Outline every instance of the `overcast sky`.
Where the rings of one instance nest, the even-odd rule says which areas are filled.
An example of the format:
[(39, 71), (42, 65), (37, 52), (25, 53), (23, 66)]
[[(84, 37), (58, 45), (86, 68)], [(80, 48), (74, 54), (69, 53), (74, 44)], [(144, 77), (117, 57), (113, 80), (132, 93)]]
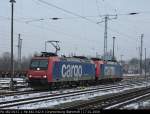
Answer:
[[(150, 0), (16, 0), (14, 14), (14, 54), (17, 58), (17, 52), (18, 34), (20, 33), (23, 40), (22, 51), (22, 56), (27, 56), (32, 54), (36, 52), (44, 51), (44, 47), (45, 41), (50, 40), (60, 40), (61, 51), (58, 53), (69, 55), (69, 53), (75, 53), (79, 55), (86, 55), (95, 56), (96, 52), (101, 55), (103, 54), (104, 40), (104, 23), (95, 24), (103, 20), (103, 16), (99, 15), (113, 14), (113, 15), (117, 14), (119, 18), (108, 21), (108, 50), (112, 49), (112, 37), (115, 36), (116, 40), (115, 53), (118, 59), (120, 59), (120, 55), (124, 55), (122, 59), (129, 59), (133, 57), (139, 57), (139, 51), (138, 47), (140, 46), (140, 36), (143, 32), (144, 36), (144, 48), (147, 47), (147, 56), (150, 57), (150, 47), (149, 43), (150, 31)], [(0, 0), (0, 55), (4, 52), (10, 52), (10, 23), (11, 9), (11, 5), (8, 0)], [(134, 12), (140, 12), (136, 15), (123, 15)], [(51, 46), (47, 46), (48, 51), (54, 51)], [(48, 19), (55, 17), (61, 18), (63, 19), (56, 20)], [(40, 1), (45, 1), (49, 4), (44, 3)], [(81, 18), (80, 16), (87, 18), (85, 19)], [(68, 11), (68, 13), (63, 10), (64, 9)], [(76, 15), (76, 16), (69, 13), (70, 12)], [(59, 7), (54, 7), (51, 4)]]

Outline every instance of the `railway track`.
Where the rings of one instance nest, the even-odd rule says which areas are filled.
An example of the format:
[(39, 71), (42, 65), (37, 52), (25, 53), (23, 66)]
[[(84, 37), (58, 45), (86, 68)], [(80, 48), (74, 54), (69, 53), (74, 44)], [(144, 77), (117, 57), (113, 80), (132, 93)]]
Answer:
[[(29, 94), (38, 92), (42, 91), (40, 92), (47, 91), (45, 89), (41, 90), (35, 90), (31, 88), (29, 90), (23, 91), (17, 91), (3, 92), (0, 93), (0, 97), (4, 97), (18, 95)], [(133, 86), (135, 83), (125, 85), (127, 84), (124, 83), (120, 84), (122, 83), (118, 83), (114, 85), (110, 84), (100, 85), (99, 90), (101, 87), (101, 91), (107, 91), (112, 89), (123, 88)], [(138, 84), (139, 85), (143, 83), (139, 82), (137, 83), (135, 84)]]
[(120, 107), (139, 99), (141, 99), (141, 98), (150, 96), (150, 87), (147, 88), (143, 87), (144, 88), (134, 89), (128, 90), (124, 92), (107, 95), (102, 96), (90, 99), (91, 100), (83, 101), (73, 102), (68, 105), (69, 104), (65, 104), (58, 106), (54, 107), (57, 109), (98, 109), (96, 108), (101, 109), (116, 109), (120, 108)]
[[(42, 92), (47, 90), (48, 91), (50, 90), (43, 88), (41, 88), (37, 90), (32, 89), (34, 88), (29, 88), (29, 90), (21, 91), (16, 90), (18, 91), (6, 91), (0, 92), (0, 96), (2, 97), (3, 95), (5, 97), (10, 96), (17, 95), (30, 94), (30, 91), (32, 93), (34, 91), (39, 91), (40, 92), (41, 91)], [(106, 88), (111, 86), (111, 87), (114, 85), (108, 84), (104, 85), (101, 85), (101, 88), (107, 87)], [(0, 90), (5, 90), (3, 89), (5, 88), (1, 88)], [(7, 87), (4, 89), (8, 89), (8, 87)], [(79, 86), (79, 88), (80, 88), (80, 87)], [(27, 89), (27, 88), (26, 87), (26, 89)]]
[[(14, 89), (22, 88), (27, 87), (27, 83), (25, 79), (26, 78), (14, 78)], [(0, 90), (9, 90), (10, 86), (10, 80), (12, 79), (8, 78), (0, 78)]]
[[(50, 94), (45, 95), (36, 97), (25, 98), (12, 100), (10, 101), (0, 102), (0, 109), (6, 108), (5, 109), (18, 106), (34, 103), (39, 102), (51, 100), (58, 99), (68, 98), (70, 97), (82, 95), (91, 94), (98, 92), (104, 92), (117, 89), (121, 89), (119, 90), (126, 88), (130, 87), (130, 88), (135, 85), (141, 85), (143, 84), (145, 80), (141, 80), (139, 81), (132, 81), (132, 83), (129, 82), (131, 81), (123, 81), (114, 85), (110, 84), (104, 85), (100, 85), (100, 87), (92, 89), (83, 90), (79, 90), (66, 93)], [(30, 94), (35, 93), (33, 92), (26, 91), (22, 92), (15, 92), (4, 94), (3, 93), (3, 97), (6, 97), (16, 95)]]
[(32, 90), (20, 91), (16, 91), (4, 92), (0, 93), (0, 98), (2, 98), (10, 96), (22, 95), (29, 94), (30, 94), (42, 92), (45, 90), (39, 91), (35, 90), (31, 89)]
[[(6, 83), (11, 81), (11, 78), (0, 78), (0, 83)], [(24, 78), (13, 78), (14, 81), (21, 82), (25, 82), (27, 80)]]
[(120, 89), (120, 90), (127, 87), (131, 87), (131, 85), (120, 85), (120, 82), (119, 84), (113, 85), (103, 86), (98, 88), (83, 90), (79, 90), (67, 93), (63, 93), (53, 94), (41, 96), (28, 98), (18, 99), (4, 102), (0, 102), (0, 109), (4, 109), (3, 108), (5, 109), (18, 106), (29, 104), (39, 102), (57, 99), (57, 100), (66, 98), (66, 99), (70, 97), (76, 96), (89, 94), (93, 94), (97, 92), (98, 94), (98, 92), (102, 92), (111, 90)]
[(141, 100), (147, 99), (148, 98), (149, 100), (150, 96), (150, 93), (148, 92), (148, 93), (143, 94), (145, 95), (140, 94), (142, 95), (135, 95), (134, 98), (130, 99), (128, 99), (125, 101), (121, 102), (117, 104), (115, 104), (111, 106), (106, 107), (105, 109), (121, 109), (122, 107), (135, 102)]
[[(0, 90), (8, 90), (9, 88), (9, 84), (10, 84), (9, 80), (10, 82), (10, 78), (0, 78)], [(27, 85), (27, 84), (24, 78), (19, 79), (17, 80), (18, 79), (14, 79), (18, 81), (17, 82), (14, 86), (15, 89), (21, 88), (25, 88)], [(124, 80), (121, 82), (126, 81), (131, 81), (131, 83), (136, 83), (138, 82), (134, 80), (144, 80), (144, 79), (143, 75), (142, 77), (137, 76), (139, 77), (136, 76), (136, 77), (131, 76), (133, 77), (129, 76), (125, 76)]]
[[(22, 88), (27, 88), (27, 85), (14, 85), (14, 90), (16, 90)], [(9, 90), (10, 88), (10, 86), (8, 85), (2, 85), (4, 86), (0, 87), (0, 90)]]
[[(95, 92), (104, 91), (104, 89), (103, 87), (100, 87), (100, 88), (85, 90), (73, 91), (73, 92), (58, 94), (44, 95), (45, 96), (36, 97), (21, 99), (8, 101), (6, 102), (0, 102), (0, 108), (7, 108), (15, 106), (27, 104), (32, 103), (44, 101), (49, 100), (55, 99), (59, 99), (61, 98), (75, 96), (79, 95), (92, 93)], [(109, 86), (109, 88), (104, 88), (106, 89), (110, 90), (111, 89), (115, 87), (110, 88)]]

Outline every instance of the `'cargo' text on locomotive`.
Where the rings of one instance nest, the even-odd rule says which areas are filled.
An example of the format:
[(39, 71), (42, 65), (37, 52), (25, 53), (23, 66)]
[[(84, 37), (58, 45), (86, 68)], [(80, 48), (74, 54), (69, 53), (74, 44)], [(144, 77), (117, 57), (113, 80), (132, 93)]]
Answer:
[(67, 65), (63, 64), (62, 67), (62, 76), (63, 78), (68, 77), (73, 77), (73, 76), (77, 77), (81, 77), (82, 75), (82, 66), (80, 65)]

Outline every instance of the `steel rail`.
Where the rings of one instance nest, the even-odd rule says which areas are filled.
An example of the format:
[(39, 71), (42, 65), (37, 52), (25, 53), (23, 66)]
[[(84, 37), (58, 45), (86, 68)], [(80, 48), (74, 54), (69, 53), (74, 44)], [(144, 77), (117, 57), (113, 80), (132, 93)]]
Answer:
[[(49, 100), (62, 98), (64, 97), (68, 97), (80, 95), (92, 93), (93, 94), (94, 92), (98, 92), (103, 91), (110, 90), (118, 88), (119, 90), (119, 87), (117, 84), (115, 88), (114, 85), (112, 87), (106, 88), (102, 88), (102, 87), (91, 89), (83, 90), (79, 90), (67, 93), (52, 94), (48, 95), (41, 96), (28, 98), (23, 99), (11, 100), (13, 101), (0, 102), (0, 108), (8, 108), (14, 106), (22, 105), (27, 104), (38, 102)], [(122, 85), (120, 87), (121, 88), (124, 86)]]
[(130, 99), (134, 99), (135, 97), (139, 97), (139, 96), (147, 94), (149, 95), (150, 89), (150, 87), (147, 88), (143, 87), (143, 88), (127, 90), (126, 92), (124, 91), (125, 92), (110, 94), (101, 96), (85, 101), (78, 102), (72, 103), (68, 105), (67, 104), (65, 105), (61, 105), (57, 107), (57, 106), (54, 108), (59, 109), (79, 109), (77, 108), (82, 109), (88, 109), (90, 108), (95, 109), (99, 108), (97, 109), (107, 109), (107, 107), (110, 107), (117, 104), (125, 101)]

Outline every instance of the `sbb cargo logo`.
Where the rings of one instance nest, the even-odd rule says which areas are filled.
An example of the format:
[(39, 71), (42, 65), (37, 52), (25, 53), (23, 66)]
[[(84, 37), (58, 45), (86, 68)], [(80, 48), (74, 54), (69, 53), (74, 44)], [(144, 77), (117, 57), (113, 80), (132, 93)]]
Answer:
[(105, 75), (115, 75), (115, 67), (106, 66), (104, 71)]
[(63, 78), (68, 77), (81, 77), (82, 75), (82, 66), (80, 65), (67, 65), (63, 64), (62, 67), (62, 76)]

